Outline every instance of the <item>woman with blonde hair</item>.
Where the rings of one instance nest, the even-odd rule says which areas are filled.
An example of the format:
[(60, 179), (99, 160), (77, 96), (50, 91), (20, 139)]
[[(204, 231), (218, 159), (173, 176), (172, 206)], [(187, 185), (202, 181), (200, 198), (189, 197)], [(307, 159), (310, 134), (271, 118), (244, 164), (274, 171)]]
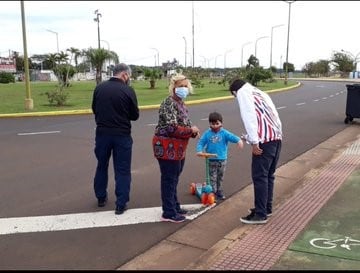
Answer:
[(189, 117), (187, 108), (184, 102), (187, 96), (192, 90), (191, 81), (181, 74), (176, 74), (171, 77), (169, 87), (169, 96), (162, 101), (159, 110), (159, 117), (152, 142), (154, 155), (158, 159), (161, 175), (161, 181), (162, 217), (162, 221), (178, 223), (182, 222), (186, 219), (184, 215), (187, 211), (181, 208), (177, 196), (177, 187), (180, 175), (184, 167), (186, 150), (189, 139), (194, 138), (200, 135), (200, 131), (197, 126), (193, 125)]

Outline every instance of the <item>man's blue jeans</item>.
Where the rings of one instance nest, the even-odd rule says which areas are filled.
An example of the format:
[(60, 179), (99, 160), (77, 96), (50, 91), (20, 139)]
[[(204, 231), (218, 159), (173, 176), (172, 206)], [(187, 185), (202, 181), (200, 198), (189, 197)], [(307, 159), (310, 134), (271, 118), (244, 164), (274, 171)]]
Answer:
[(281, 140), (277, 140), (261, 144), (258, 145), (263, 151), (262, 155), (252, 155), (252, 177), (254, 188), (255, 209), (255, 213), (261, 217), (266, 217), (266, 214), (272, 212), (273, 194), (275, 176), (274, 175), (279, 158), (282, 144)]
[(132, 149), (133, 140), (131, 136), (111, 135), (100, 133), (96, 133), (95, 142), (95, 147), (94, 151), (98, 161), (94, 181), (94, 188), (95, 194), (98, 199), (102, 199), (107, 198), (108, 172), (109, 161), (112, 153), (113, 159), (113, 164), (115, 180), (115, 184), (116, 206), (124, 207), (129, 200), (131, 177), (131, 171)]
[(180, 204), (177, 197), (177, 187), (179, 180), (180, 175), (184, 167), (185, 159), (181, 160), (168, 160), (158, 159), (159, 164), (161, 173), (161, 193), (163, 216), (166, 217), (170, 217), (175, 216), (180, 208)]

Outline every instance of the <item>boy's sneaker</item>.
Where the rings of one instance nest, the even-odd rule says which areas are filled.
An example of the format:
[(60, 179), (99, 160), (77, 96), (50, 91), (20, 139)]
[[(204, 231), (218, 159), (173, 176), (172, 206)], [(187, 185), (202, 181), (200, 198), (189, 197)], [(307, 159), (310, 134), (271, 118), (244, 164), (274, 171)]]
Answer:
[(219, 200), (225, 200), (226, 198), (224, 194), (220, 193), (216, 193), (216, 198)]
[[(255, 208), (251, 208), (247, 211), (251, 214), (255, 214)], [(267, 217), (268, 217), (272, 216), (272, 212), (267, 212)]]
[(180, 223), (186, 220), (186, 217), (180, 214), (176, 214), (175, 216), (167, 217), (162, 216), (161, 219), (162, 221), (176, 223)]
[(256, 214), (251, 213), (245, 217), (241, 217), (240, 220), (242, 223), (249, 224), (263, 224), (267, 223), (267, 219), (268, 218), (264, 217), (263, 218), (256, 215)]

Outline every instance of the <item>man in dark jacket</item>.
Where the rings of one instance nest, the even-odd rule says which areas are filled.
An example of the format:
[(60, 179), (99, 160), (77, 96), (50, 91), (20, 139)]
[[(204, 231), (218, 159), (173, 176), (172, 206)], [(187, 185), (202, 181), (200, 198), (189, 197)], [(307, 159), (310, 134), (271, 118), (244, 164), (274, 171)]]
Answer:
[(115, 178), (115, 185), (116, 205), (115, 214), (122, 214), (127, 208), (127, 203), (129, 199), (131, 179), (131, 170), (132, 148), (133, 140), (131, 134), (131, 121), (136, 121), (139, 117), (139, 111), (136, 93), (133, 88), (129, 86), (131, 74), (131, 68), (125, 64), (122, 63), (115, 66), (113, 72), (113, 77), (97, 85), (93, 93), (92, 110), (95, 116), (96, 127), (95, 146), (94, 151), (98, 162), (94, 179), (94, 187), (95, 195), (98, 201), (98, 206), (103, 207), (106, 205), (108, 198), (107, 188), (108, 184), (108, 167), (110, 158), (112, 153)]

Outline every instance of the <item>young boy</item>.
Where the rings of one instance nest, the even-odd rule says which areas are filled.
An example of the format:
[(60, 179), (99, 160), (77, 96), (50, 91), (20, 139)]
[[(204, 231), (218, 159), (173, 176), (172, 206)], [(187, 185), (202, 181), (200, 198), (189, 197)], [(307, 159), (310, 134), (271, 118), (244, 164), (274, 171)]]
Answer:
[(228, 147), (228, 142), (235, 143), (241, 150), (243, 147), (243, 142), (240, 137), (227, 130), (223, 128), (223, 119), (221, 114), (217, 112), (213, 112), (209, 114), (209, 126), (211, 127), (206, 130), (199, 140), (197, 144), (196, 150), (197, 156), (204, 152), (209, 153), (216, 154), (218, 157), (209, 158), (209, 172), (210, 182), (217, 199), (224, 200), (225, 196), (223, 190), (222, 184), (227, 161)]

